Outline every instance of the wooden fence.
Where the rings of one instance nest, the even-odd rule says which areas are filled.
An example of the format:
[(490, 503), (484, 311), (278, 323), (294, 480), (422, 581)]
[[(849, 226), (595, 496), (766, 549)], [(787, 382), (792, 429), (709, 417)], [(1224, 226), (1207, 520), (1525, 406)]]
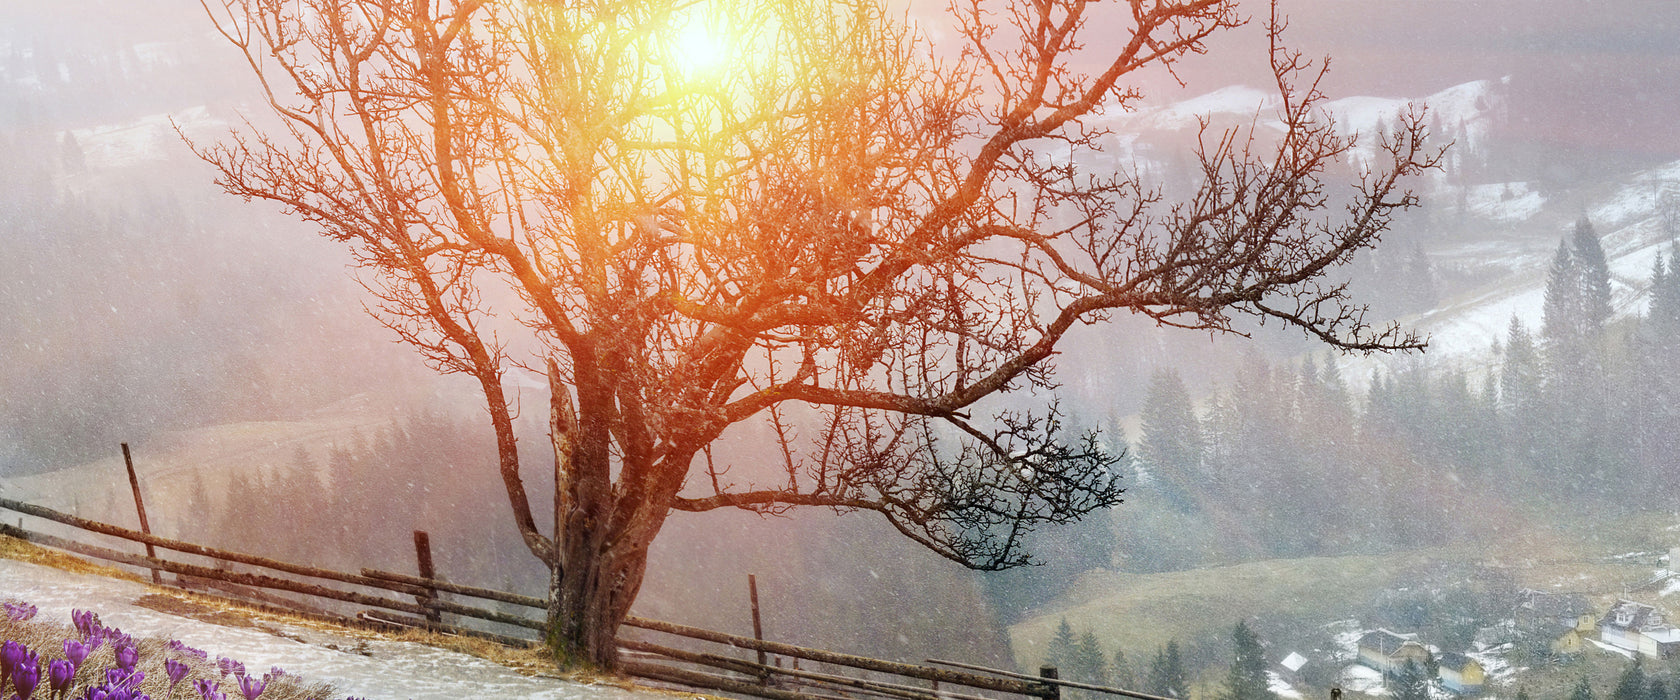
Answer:
[[(353, 574), (212, 548), (73, 516), (36, 505), (0, 498), (1, 508), (85, 531), (145, 544), (146, 554), (131, 553), (0, 522), (0, 534), (66, 551), (150, 571), (156, 584), (340, 624), (388, 629), (413, 628), (484, 638), (515, 647), (537, 645), (545, 626), (541, 618), (486, 609), (442, 599), (440, 593), (498, 603), (517, 609), (546, 611), (545, 599), (368, 568)], [(1052, 666), (1033, 676), (956, 662), (928, 660), (927, 665), (907, 664), (741, 636), (632, 616), (624, 624), (643, 633), (621, 635), (622, 669), (631, 676), (693, 688), (782, 700), (988, 700), (1005, 695), (1058, 700), (1064, 686), (1148, 700), (1171, 700), (1132, 691), (1061, 680)], [(360, 608), (352, 615), (264, 591), (276, 591)], [(444, 613), (506, 627), (498, 632), (442, 622)], [(213, 560), (215, 567), (163, 558), (156, 550), (166, 550)], [(431, 558), (424, 533), (415, 533), (422, 572)], [(662, 635), (677, 638), (671, 642), (649, 641)], [(267, 571), (233, 570), (235, 564)], [(175, 574), (174, 580), (162, 577), (160, 571)]]

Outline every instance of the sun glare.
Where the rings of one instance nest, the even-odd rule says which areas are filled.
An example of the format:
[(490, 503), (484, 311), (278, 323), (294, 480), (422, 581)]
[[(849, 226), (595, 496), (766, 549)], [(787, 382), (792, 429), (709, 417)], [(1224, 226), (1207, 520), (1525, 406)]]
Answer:
[(682, 71), (691, 77), (716, 71), (723, 65), (728, 53), (728, 42), (720, 33), (715, 31), (704, 18), (694, 17), (679, 28), (673, 42), (674, 57)]
[(724, 67), (732, 52), (730, 37), (709, 14), (699, 8), (684, 14), (674, 24), (669, 49), (676, 68), (688, 79), (692, 79), (712, 76)]

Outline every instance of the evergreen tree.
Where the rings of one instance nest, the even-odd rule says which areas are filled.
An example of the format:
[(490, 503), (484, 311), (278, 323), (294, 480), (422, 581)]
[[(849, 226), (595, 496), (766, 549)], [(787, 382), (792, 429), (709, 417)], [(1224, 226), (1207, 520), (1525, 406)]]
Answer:
[(1167, 645), (1159, 650), (1150, 671), (1149, 692), (1166, 697), (1185, 699), (1189, 698), (1188, 677), (1183, 667), (1179, 647), (1176, 640), (1170, 640)]
[(1647, 700), (1669, 700), (1669, 695), (1665, 685), (1660, 678), (1652, 678), (1646, 692)]
[(1519, 688), (1515, 696), (1515, 700), (1531, 700), (1531, 697), (1524, 686), (1523, 688)]
[(1587, 336), (1594, 338), (1601, 335), (1612, 314), (1610, 275), (1605, 254), (1598, 236), (1589, 220), (1584, 215), (1576, 222), (1571, 240), (1571, 251), (1578, 264), (1578, 272), (1580, 279), (1582, 316), (1580, 320), (1583, 330)]
[[(1071, 674), (1075, 665), (1076, 651), (1076, 644), (1074, 632), (1067, 619), (1063, 616), (1056, 631), (1047, 646), (1044, 665), (1057, 667), (1063, 674)], [(1067, 675), (1063, 677), (1072, 677)]]
[(1502, 368), (1499, 379), (1500, 405), (1511, 440), (1509, 444), (1518, 452), (1515, 456), (1520, 463), (1532, 464), (1534, 456), (1532, 452), (1540, 429), (1544, 372), (1542, 358), (1533, 337), (1517, 316), (1513, 315), (1508, 326)]
[(1421, 245), (1414, 243), (1405, 262), (1403, 289), (1408, 310), (1421, 311), (1433, 308), (1439, 303), (1439, 297), (1431, 265)]
[(1190, 484), (1199, 480), (1205, 450), (1201, 427), (1188, 391), (1176, 371), (1168, 369), (1158, 369), (1152, 374), (1141, 415), (1140, 458), (1156, 480), (1166, 498), (1182, 511), (1187, 512), (1191, 509)]
[(1642, 667), (1641, 655), (1635, 655), (1634, 659), (1628, 664), (1611, 695), (1609, 700), (1647, 700), (1647, 679)]
[(1266, 673), (1267, 663), (1260, 638), (1245, 622), (1239, 621), (1232, 632), (1235, 656), (1226, 681), (1226, 696), (1228, 700), (1276, 700), (1276, 696), (1270, 689)]
[[(1135, 672), (1122, 649), (1116, 649), (1109, 667), (1108, 686), (1123, 689), (1137, 689), (1139, 685)], [(1667, 700), (1665, 699), (1653, 699), (1657, 700)]]
[(1108, 672), (1106, 656), (1093, 632), (1087, 629), (1081, 637), (1078, 645), (1074, 650), (1071, 667), (1073, 680), (1094, 684), (1104, 684)]
[(63, 135), (61, 143), (61, 158), (63, 167), (67, 173), (78, 174), (86, 171), (86, 162), (84, 153), (72, 131), (66, 130)]
[(1578, 681), (1570, 693), (1569, 700), (1593, 700), (1594, 693), (1587, 677), (1584, 674)]
[(1430, 700), (1429, 688), (1430, 684), (1430, 678), (1425, 668), (1413, 660), (1408, 660), (1404, 667), (1395, 673), (1393, 679), (1393, 693), (1395, 700)]
[(1584, 358), (1584, 307), (1580, 264), (1572, 253), (1567, 242), (1560, 242), (1549, 271), (1544, 295), (1542, 331), (1546, 359), (1555, 377), (1565, 377), (1579, 371), (1575, 365)]
[(181, 516), (175, 519), (176, 538), (192, 542), (196, 538), (202, 538), (202, 528), (204, 524), (215, 522), (214, 518), (217, 513), (208, 495), (201, 471), (193, 470), (187, 499), (182, 509)]

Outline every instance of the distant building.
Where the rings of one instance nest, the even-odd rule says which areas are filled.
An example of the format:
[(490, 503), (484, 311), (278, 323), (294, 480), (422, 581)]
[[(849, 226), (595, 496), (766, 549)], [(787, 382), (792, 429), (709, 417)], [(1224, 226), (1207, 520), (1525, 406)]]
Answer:
[(1308, 664), (1309, 659), (1298, 652), (1291, 652), (1278, 664), (1282, 669), (1280, 673), (1285, 679), (1291, 682), (1299, 682), (1301, 679), (1301, 669)]
[(1443, 686), (1456, 693), (1467, 694), (1479, 692), (1486, 683), (1486, 671), (1479, 662), (1463, 654), (1452, 652), (1445, 652), (1438, 657), (1438, 676)]
[(1379, 629), (1365, 634), (1359, 639), (1357, 662), (1386, 674), (1399, 672), (1410, 662), (1414, 662), (1421, 668), (1427, 666), (1431, 656), (1430, 651), (1416, 640), (1416, 634), (1400, 634), (1384, 629)]
[(1529, 622), (1566, 623), (1574, 626), (1583, 633), (1589, 633), (1596, 627), (1598, 619), (1591, 603), (1584, 595), (1572, 593), (1553, 593), (1524, 588), (1519, 592), (1514, 613), (1519, 625)]
[(1606, 644), (1627, 650), (1637, 652), (1651, 658), (1673, 658), (1680, 655), (1680, 631), (1666, 623), (1661, 613), (1652, 606), (1632, 601), (1620, 600), (1599, 620), (1599, 639)]
[(1592, 638), (1599, 628), (1600, 621), (1587, 597), (1577, 593), (1557, 593), (1528, 589), (1518, 592), (1517, 602), (1513, 610), (1514, 626), (1517, 636), (1545, 649), (1554, 655), (1569, 655), (1582, 652), (1586, 640)]

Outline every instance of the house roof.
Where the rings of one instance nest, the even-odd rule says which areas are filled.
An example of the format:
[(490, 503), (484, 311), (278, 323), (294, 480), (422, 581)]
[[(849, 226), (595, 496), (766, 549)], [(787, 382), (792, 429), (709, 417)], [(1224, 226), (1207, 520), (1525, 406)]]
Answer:
[(1600, 621), (1600, 625), (1630, 630), (1637, 630), (1645, 627), (1662, 624), (1662, 616), (1653, 606), (1626, 600), (1620, 600), (1607, 611)]
[(1282, 666), (1291, 672), (1297, 672), (1308, 662), (1307, 658), (1297, 652), (1292, 652), (1281, 661)]
[(1680, 643), (1680, 629), (1664, 625), (1660, 626), (1652, 627), (1641, 630), (1642, 634), (1661, 644), (1669, 644)]
[(1518, 593), (1518, 609), (1538, 617), (1575, 618), (1593, 612), (1593, 608), (1589, 600), (1583, 595), (1572, 593), (1555, 593), (1529, 589), (1525, 589)]
[(1358, 644), (1359, 648), (1367, 648), (1375, 650), (1386, 656), (1393, 656), (1402, 646), (1409, 644), (1416, 645), (1421, 649), (1422, 645), (1417, 642), (1415, 633), (1403, 635), (1384, 629), (1379, 629), (1367, 633), (1360, 637)]
[(1438, 665), (1443, 669), (1449, 669), (1455, 672), (1462, 674), (1469, 666), (1473, 664), (1480, 668), (1480, 663), (1463, 654), (1455, 652), (1447, 652), (1440, 655), (1437, 659)]

